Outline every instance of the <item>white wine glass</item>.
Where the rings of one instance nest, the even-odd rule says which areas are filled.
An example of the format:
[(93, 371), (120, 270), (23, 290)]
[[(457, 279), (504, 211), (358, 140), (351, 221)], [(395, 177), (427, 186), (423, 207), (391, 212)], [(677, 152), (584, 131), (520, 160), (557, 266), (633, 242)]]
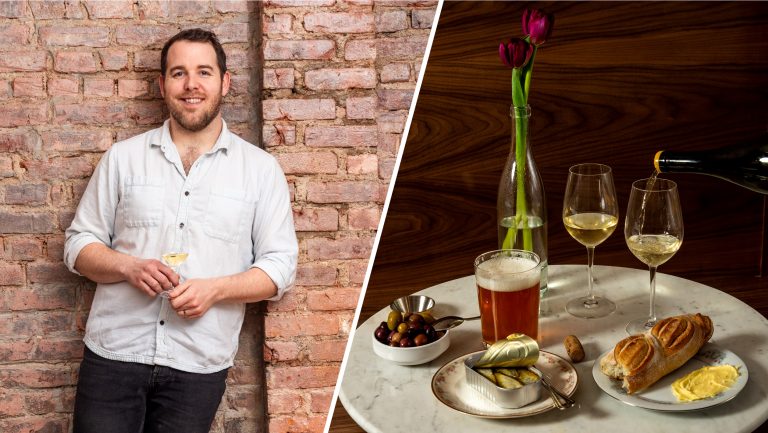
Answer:
[(650, 305), (648, 317), (635, 319), (627, 323), (626, 330), (630, 335), (641, 333), (652, 328), (657, 320), (655, 308), (656, 274), (657, 267), (666, 262), (680, 249), (683, 239), (683, 222), (681, 208), (676, 183), (670, 180), (652, 177), (635, 181), (632, 185), (625, 222), (625, 240), (631, 252), (642, 262), (649, 266), (650, 274)]
[[(172, 243), (168, 246), (166, 246), (164, 251), (161, 256), (162, 261), (168, 266), (177, 274), (179, 275), (179, 283), (182, 283), (182, 277), (180, 273), (180, 267), (187, 259), (189, 254), (186, 249), (185, 235), (184, 228), (173, 225), (169, 227), (169, 228), (165, 237), (172, 239)], [(159, 295), (164, 298), (169, 298), (169, 293), (172, 289), (162, 291)]]
[(588, 288), (587, 295), (572, 299), (566, 305), (566, 310), (573, 316), (584, 318), (596, 318), (608, 315), (616, 309), (616, 304), (604, 297), (598, 297), (594, 295), (592, 270), (593, 266), (595, 247), (607, 239), (613, 233), (618, 223), (619, 213), (611, 167), (601, 164), (587, 163), (570, 166), (564, 201), (562, 217), (566, 229), (572, 237), (587, 248), (588, 258), (587, 264)]

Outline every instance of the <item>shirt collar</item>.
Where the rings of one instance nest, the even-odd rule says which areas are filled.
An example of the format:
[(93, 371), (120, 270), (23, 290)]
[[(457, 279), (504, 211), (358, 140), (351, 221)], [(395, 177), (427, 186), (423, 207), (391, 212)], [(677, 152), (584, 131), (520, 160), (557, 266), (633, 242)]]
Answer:
[[(170, 125), (170, 119), (167, 119), (160, 129), (160, 133), (159, 137), (155, 136), (151, 142), (151, 146), (156, 146), (161, 148), (164, 152), (172, 146), (176, 147), (171, 139), (169, 123)], [(219, 136), (212, 149), (208, 153), (214, 153), (220, 150), (226, 155), (230, 146), (232, 138), (226, 122), (222, 118), (222, 129)]]

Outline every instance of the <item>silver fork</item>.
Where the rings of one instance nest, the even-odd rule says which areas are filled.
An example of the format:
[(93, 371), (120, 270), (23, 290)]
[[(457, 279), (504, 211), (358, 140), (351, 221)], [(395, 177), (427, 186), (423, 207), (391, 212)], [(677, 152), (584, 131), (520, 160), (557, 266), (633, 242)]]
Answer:
[[(548, 381), (546, 376), (537, 368), (533, 366), (527, 367), (539, 376), (541, 380), (542, 384), (549, 392), (556, 407), (561, 410), (572, 407), (576, 402), (568, 396), (563, 393), (556, 388)], [(561, 398), (564, 402), (560, 402)]]

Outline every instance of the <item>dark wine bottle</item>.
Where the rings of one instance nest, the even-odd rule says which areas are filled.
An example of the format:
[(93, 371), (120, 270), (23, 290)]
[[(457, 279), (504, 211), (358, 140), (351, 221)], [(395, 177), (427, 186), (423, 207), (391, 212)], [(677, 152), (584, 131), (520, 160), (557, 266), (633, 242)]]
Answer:
[(693, 173), (704, 174), (720, 178), (731, 182), (762, 194), (768, 194), (768, 135), (756, 140), (720, 149), (690, 152), (660, 151), (654, 155), (654, 167), (658, 173)]

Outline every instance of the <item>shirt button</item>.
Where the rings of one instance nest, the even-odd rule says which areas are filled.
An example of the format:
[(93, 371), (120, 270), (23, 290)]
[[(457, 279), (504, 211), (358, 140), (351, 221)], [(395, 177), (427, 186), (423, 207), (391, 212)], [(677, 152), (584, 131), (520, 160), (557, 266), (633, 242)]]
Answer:
[(189, 191), (185, 191), (184, 194), (185, 196), (189, 196), (190, 192)]
[(161, 320), (159, 323), (161, 326), (164, 325), (165, 321), (164, 323), (164, 320)]
[(184, 224), (183, 222), (179, 224), (179, 228), (183, 229), (184, 228)]

